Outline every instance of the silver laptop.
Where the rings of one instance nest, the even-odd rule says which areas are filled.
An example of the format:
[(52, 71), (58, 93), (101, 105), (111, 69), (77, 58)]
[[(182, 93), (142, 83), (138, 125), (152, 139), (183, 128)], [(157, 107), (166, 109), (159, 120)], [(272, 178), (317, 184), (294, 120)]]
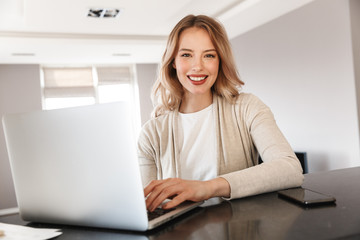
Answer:
[(172, 211), (150, 221), (148, 219), (137, 156), (129, 106), (125, 103), (120, 102), (82, 107), (6, 115), (2, 118), (17, 200), (21, 217), (27, 221), (88, 226), (95, 227), (144, 231), (154, 228), (171, 219), (196, 207), (199, 203), (186, 203)]

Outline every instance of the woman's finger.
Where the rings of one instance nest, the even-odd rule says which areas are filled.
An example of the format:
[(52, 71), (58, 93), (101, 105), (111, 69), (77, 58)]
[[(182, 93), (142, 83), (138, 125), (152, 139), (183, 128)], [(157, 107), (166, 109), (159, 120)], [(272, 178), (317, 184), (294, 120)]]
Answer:
[(152, 180), (144, 189), (144, 194), (146, 198), (149, 194), (150, 193), (152, 192), (154, 188), (160, 184), (162, 184), (164, 180)]
[(151, 203), (147, 203), (148, 207), (149, 210), (152, 211), (154, 210), (162, 204), (165, 200), (170, 198), (172, 196), (179, 194), (179, 190), (177, 185), (172, 185), (164, 189), (163, 190)]
[(161, 204), (162, 204), (162, 202), (168, 198), (173, 197), (177, 192), (178, 191), (176, 187), (173, 187), (178, 184), (179, 180), (175, 179), (167, 179), (165, 180), (160, 180), (156, 182), (153, 183), (153, 185), (149, 185), (145, 192), (147, 193), (146, 206), (148, 209), (152, 211)]
[(165, 209), (170, 209), (175, 207), (187, 200), (184, 196), (184, 194), (180, 194), (175, 197), (170, 201), (166, 203), (162, 206)]

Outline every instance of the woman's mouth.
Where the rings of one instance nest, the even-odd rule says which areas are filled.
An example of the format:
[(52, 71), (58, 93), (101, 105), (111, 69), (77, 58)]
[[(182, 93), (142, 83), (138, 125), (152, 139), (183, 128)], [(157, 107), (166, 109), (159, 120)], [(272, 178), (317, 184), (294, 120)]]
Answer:
[(189, 80), (191, 80), (192, 83), (196, 85), (199, 85), (205, 83), (208, 76), (207, 75), (199, 76), (193, 76), (189, 75), (187, 76)]

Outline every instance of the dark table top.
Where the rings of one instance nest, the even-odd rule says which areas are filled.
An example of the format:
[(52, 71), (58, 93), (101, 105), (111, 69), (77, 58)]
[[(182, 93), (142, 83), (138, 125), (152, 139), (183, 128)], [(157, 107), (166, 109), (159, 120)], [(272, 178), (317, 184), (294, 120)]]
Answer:
[(235, 200), (221, 202), (211, 206), (197, 208), (191, 212), (157, 229), (144, 233), (115, 230), (80, 227), (71, 226), (30, 223), (22, 221), (18, 214), (0, 217), (0, 222), (39, 227), (61, 228), (63, 234), (56, 238), (60, 240), (71, 239), (168, 239), (290, 239), (360, 239), (360, 167), (325, 172), (306, 174), (303, 187), (334, 196), (336, 200), (336, 205), (330, 205), (307, 208), (300, 206), (279, 198), (276, 192)]

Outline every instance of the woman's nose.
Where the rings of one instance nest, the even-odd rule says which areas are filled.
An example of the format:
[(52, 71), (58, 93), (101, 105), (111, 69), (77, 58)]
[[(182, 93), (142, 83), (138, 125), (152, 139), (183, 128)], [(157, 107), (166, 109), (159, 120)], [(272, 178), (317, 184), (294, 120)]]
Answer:
[(194, 57), (193, 59), (192, 68), (193, 71), (198, 71), (202, 70), (202, 60), (203, 59), (199, 58)]

